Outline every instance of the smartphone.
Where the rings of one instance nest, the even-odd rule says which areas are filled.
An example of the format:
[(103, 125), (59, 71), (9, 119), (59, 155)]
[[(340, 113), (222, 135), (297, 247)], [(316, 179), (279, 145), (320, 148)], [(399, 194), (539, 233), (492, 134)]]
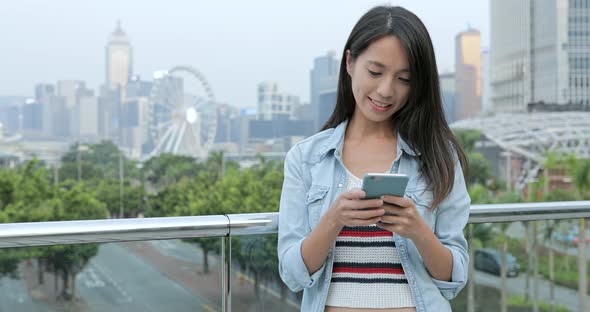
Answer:
[(383, 195), (389, 195), (403, 197), (405, 193), (405, 190), (409, 180), (408, 176), (404, 174), (369, 173), (368, 173), (363, 177), (362, 190), (365, 191), (366, 195), (365, 199), (374, 199), (379, 198)]

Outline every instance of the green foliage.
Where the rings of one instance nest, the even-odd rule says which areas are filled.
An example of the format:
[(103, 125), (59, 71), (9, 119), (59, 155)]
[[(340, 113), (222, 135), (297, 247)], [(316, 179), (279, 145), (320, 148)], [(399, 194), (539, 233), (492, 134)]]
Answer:
[(14, 199), (15, 187), (15, 183), (17, 176), (14, 172), (10, 171), (0, 171), (0, 211), (4, 209), (8, 205), (12, 203)]
[[(120, 180), (116, 179), (103, 179), (94, 181), (82, 183), (83, 187), (87, 192), (91, 193), (101, 202), (105, 204), (110, 216), (118, 216), (120, 211), (121, 201), (120, 189), (121, 190)], [(125, 215), (133, 217), (137, 216), (143, 209), (143, 199), (144, 193), (142, 185), (131, 186), (129, 180), (124, 180), (123, 187), (123, 202)]]
[[(533, 307), (533, 303), (529, 301), (527, 302), (523, 296), (509, 296), (507, 300), (507, 304), (514, 307), (526, 307), (531, 308)], [(540, 311), (552, 311), (550, 303), (548, 303), (544, 301), (537, 301)], [(568, 312), (570, 311), (567, 307), (560, 305), (556, 305), (554, 311), (559, 312)]]
[(10, 249), (0, 249), (0, 278), (7, 276), (11, 278), (15, 279), (19, 278), (17, 271), (18, 265), (27, 254), (20, 249), (12, 248)]
[(571, 155), (567, 160), (568, 166), (568, 172), (572, 177), (575, 188), (581, 199), (586, 200), (590, 199), (590, 159), (578, 159)]
[[(4, 206), (0, 213), (0, 221), (4, 223), (73, 220), (100, 219), (107, 217), (105, 204), (96, 199), (91, 193), (84, 190), (83, 185), (68, 180), (57, 188), (49, 182), (46, 171), (37, 161), (33, 160), (24, 164), (15, 172), (0, 172), (0, 200)], [(8, 275), (15, 277), (18, 264), (23, 259), (34, 257), (44, 259), (54, 271), (59, 271), (64, 279), (80, 271), (89, 260), (96, 254), (98, 249), (97, 245), (88, 244), (79, 246), (56, 246), (32, 249), (0, 249), (0, 276)]]
[(484, 186), (481, 184), (471, 184), (468, 188), (468, 192), (470, 196), (472, 204), (488, 204), (492, 202), (492, 195), (488, 189)]
[(545, 202), (562, 201), (573, 201), (577, 200), (577, 198), (575, 194), (571, 192), (557, 189), (549, 192), (542, 195), (541, 201)]
[(490, 165), (488, 161), (481, 153), (471, 152), (467, 154), (469, 165), (469, 169), (467, 177), (467, 184), (469, 185), (478, 183), (486, 186), (491, 178), (491, 172)]
[(502, 192), (504, 193), (497, 194), (493, 202), (496, 203), (500, 204), (505, 203), (521, 203), (525, 202), (525, 200), (521, 193), (513, 192)]
[(148, 182), (159, 190), (178, 182), (184, 178), (194, 179), (202, 168), (202, 166), (198, 164), (194, 158), (190, 157), (171, 154), (162, 154), (156, 157), (153, 157), (146, 161), (143, 167), (145, 178)]
[(479, 131), (473, 130), (455, 130), (455, 135), (461, 145), (466, 153), (468, 154), (474, 151), (476, 142), (481, 139), (481, 134)]

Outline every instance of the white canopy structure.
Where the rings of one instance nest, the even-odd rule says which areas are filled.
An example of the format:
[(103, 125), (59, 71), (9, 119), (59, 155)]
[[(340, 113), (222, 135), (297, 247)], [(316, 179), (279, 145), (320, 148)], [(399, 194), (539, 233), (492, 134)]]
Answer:
[(522, 156), (525, 160), (524, 166), (516, 185), (516, 189), (522, 189), (527, 181), (531, 180), (542, 166), (548, 152), (557, 153), (573, 154), (580, 158), (590, 158), (590, 112), (536, 112), (532, 113), (499, 114), (492, 116), (468, 119), (455, 122), (450, 127), (454, 129), (463, 129), (478, 130), (490, 140), (505, 150)]

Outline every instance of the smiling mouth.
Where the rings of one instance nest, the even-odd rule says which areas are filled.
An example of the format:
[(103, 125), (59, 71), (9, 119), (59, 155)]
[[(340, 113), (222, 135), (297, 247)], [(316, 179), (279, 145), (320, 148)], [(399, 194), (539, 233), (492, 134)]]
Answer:
[(394, 104), (390, 104), (377, 101), (369, 97), (368, 98), (371, 103), (379, 108), (385, 109), (388, 108)]

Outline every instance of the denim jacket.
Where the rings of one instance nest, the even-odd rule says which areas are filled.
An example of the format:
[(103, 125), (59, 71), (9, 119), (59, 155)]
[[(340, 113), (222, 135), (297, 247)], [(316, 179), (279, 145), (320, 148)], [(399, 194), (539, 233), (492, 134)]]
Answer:
[[(334, 128), (325, 130), (296, 144), (287, 154), (284, 166), (284, 179), (280, 203), (278, 239), (279, 272), (284, 283), (293, 291), (304, 290), (300, 311), (324, 311), (332, 272), (334, 255), (332, 247), (325, 262), (318, 271), (310, 275), (303, 261), (301, 253), (301, 244), (343, 189), (346, 177), (345, 169), (342, 160), (342, 150), (347, 120)], [(399, 251), (402, 265), (415, 300), (417, 311), (451, 311), (449, 301), (457, 295), (467, 282), (468, 262), (467, 242), (463, 234), (463, 230), (468, 220), (470, 202), (460, 164), (456, 158), (454, 184), (451, 191), (441, 204), (434, 210), (429, 208), (434, 197), (419, 173), (419, 151), (414, 151), (398, 134), (397, 147), (397, 156), (390, 168), (390, 172), (407, 174), (410, 178), (405, 195), (413, 199), (420, 214), (443, 245), (450, 250), (453, 260), (451, 281), (437, 280), (430, 275), (413, 241), (399, 235), (394, 235), (395, 243)]]

